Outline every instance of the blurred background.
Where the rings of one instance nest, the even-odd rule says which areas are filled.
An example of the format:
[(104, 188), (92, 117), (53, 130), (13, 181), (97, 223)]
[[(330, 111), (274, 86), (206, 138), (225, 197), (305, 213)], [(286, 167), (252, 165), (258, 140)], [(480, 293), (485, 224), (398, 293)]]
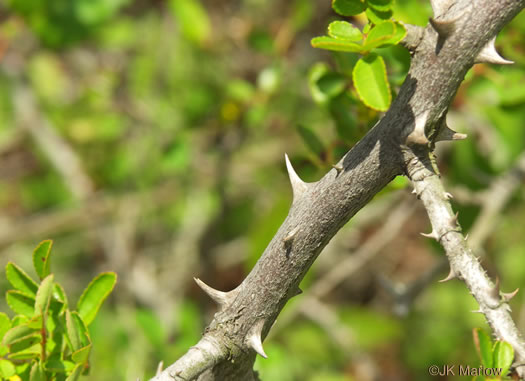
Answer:
[[(90, 380), (145, 380), (153, 375), (160, 360), (169, 365), (195, 343), (217, 309), (192, 280), (195, 276), (221, 291), (234, 288), (244, 279), (285, 217), (292, 200), (283, 155), (287, 151), (298, 173), (307, 181), (317, 181), (382, 116), (359, 103), (347, 67), (359, 57), (348, 54), (335, 54), (310, 48), (310, 38), (323, 34), (329, 22), (338, 18), (327, 0), (32, 0), (8, 0), (0, 3), (0, 260), (3, 267), (10, 259), (30, 271), (32, 250), (42, 239), (54, 239), (52, 271), (74, 301), (98, 271), (117, 271), (119, 284), (91, 327), (94, 347)], [(436, 283), (449, 272), (440, 247), (418, 233), (430, 231), (427, 218), (405, 178), (397, 178), (340, 231), (321, 255), (301, 285), (305, 292), (287, 304), (264, 344), (269, 359), (257, 358), (256, 366), (263, 380), (358, 381), (428, 380), (428, 366), (447, 364), (479, 365), (471, 336), (473, 327), (487, 327), (481, 315), (470, 313), (478, 307), (462, 282)], [(524, 188), (525, 170), (525, 16), (523, 12), (505, 28), (496, 41), (499, 51), (515, 65), (502, 67), (478, 65), (467, 74), (448, 115), (449, 126), (470, 136), (466, 141), (438, 145), (440, 167), (465, 231), (490, 275), (499, 278), (504, 292), (525, 286)], [(425, 26), (432, 9), (425, 0), (397, 0), (393, 13), (398, 20)], [(401, 46), (384, 49), (394, 96), (407, 73), (410, 56)], [(522, 291), (511, 303), (515, 320), (525, 332), (525, 296)], [(2, 293), (8, 288), (3, 276), (0, 285)], [(365, 21), (359, 16), (350, 20), (359, 25)], [(0, 310), (8, 311), (2, 299)]]

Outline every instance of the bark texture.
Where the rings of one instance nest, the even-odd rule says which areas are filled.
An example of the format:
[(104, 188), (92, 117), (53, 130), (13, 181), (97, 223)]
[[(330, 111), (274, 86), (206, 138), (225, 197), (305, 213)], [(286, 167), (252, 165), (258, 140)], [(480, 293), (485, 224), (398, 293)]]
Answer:
[[(286, 157), (294, 195), (292, 206), (286, 219), (249, 275), (235, 290), (225, 292), (215, 291), (198, 280), (199, 285), (218, 303), (220, 308), (199, 342), (177, 361), (152, 379), (158, 381), (189, 380), (258, 380), (252, 366), (256, 353), (265, 357), (262, 342), (286, 302), (300, 292), (298, 285), (321, 251), (340, 228), (397, 175), (406, 174), (412, 179), (429, 212), (432, 223), (441, 230), (439, 240), (444, 246), (455, 270), (465, 267), (461, 274), (463, 279), (478, 279), (478, 283), (465, 281), (470, 289), (480, 283), (483, 290), (477, 297), (485, 314), (490, 280), (479, 281), (480, 266), (471, 272), (473, 262), (463, 261), (474, 256), (457, 256), (450, 254), (459, 248), (469, 251), (456, 226), (434, 220), (433, 209), (445, 208), (447, 217), (452, 212), (441, 185), (433, 159), (432, 150), (436, 141), (460, 139), (466, 137), (447, 129), (445, 121), (446, 111), (468, 69), (476, 62), (496, 62), (500, 57), (494, 54), (492, 41), (501, 28), (525, 6), (525, 0), (477, 0), (439, 1), (432, 2), (434, 17), (426, 28), (409, 26), (405, 44), (412, 52), (412, 61), (408, 76), (391, 108), (376, 126), (355, 146), (347, 153), (335, 167), (316, 183), (302, 183)], [(518, 359), (525, 360), (525, 345), (512, 320), (503, 299), (498, 299), (497, 313), (487, 317), (497, 337), (509, 340), (516, 350)], [(458, 231), (458, 237), (448, 233), (451, 226)], [(427, 185), (435, 191), (424, 191)], [(439, 203), (435, 198), (436, 193), (440, 195)]]

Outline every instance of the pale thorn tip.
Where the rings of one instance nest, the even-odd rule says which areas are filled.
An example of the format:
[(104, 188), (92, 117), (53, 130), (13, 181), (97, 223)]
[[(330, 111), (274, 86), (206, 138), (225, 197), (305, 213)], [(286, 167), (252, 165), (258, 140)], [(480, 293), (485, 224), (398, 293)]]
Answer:
[(454, 279), (458, 277), (457, 276), (455, 272), (454, 272), (452, 268), (451, 268), (449, 273), (446, 278), (440, 280), (437, 282), (443, 283)]
[(508, 293), (504, 293), (502, 292), (501, 294), (505, 302), (507, 302), (511, 300), (519, 291), (519, 289), (518, 287), (515, 291)]
[(434, 140), (435, 142), (444, 141), (448, 141), (463, 140), (467, 138), (467, 134), (459, 133), (451, 129), (450, 129), (446, 124), (442, 126)]
[(288, 243), (294, 239), (296, 235), (299, 230), (299, 227), (296, 227), (290, 231), (284, 239), (283, 238), (284, 243)]
[(338, 176), (344, 169), (344, 167), (343, 166), (339, 164), (334, 164), (336, 165), (332, 165), (332, 168), (336, 169), (337, 173)]
[(417, 192), (415, 188), (414, 188), (411, 193), (412, 194), (417, 194)]
[(226, 306), (235, 296), (234, 290), (227, 292), (223, 292), (215, 289), (209, 286), (199, 279), (194, 277), (194, 280), (201, 289), (214, 301), (221, 306)]
[(293, 196), (295, 200), (301, 196), (307, 189), (307, 184), (303, 181), (300, 178), (295, 171), (291, 163), (287, 154), (285, 154), (286, 165), (290, 180), (292, 186)]
[(156, 375), (157, 376), (161, 374), (163, 369), (163, 361), (160, 361), (157, 368)]
[(247, 336), (246, 341), (247, 345), (253, 349), (257, 353), (264, 358), (269, 358), (264, 351), (262, 344), (262, 340), (261, 338), (262, 334), (262, 330), (264, 326), (264, 320), (261, 319), (256, 323), (254, 325), (250, 330)]
[(473, 310), (470, 312), (474, 313), (478, 313), (483, 314), (483, 311), (481, 309), (481, 308), (477, 310)]
[(501, 64), (505, 65), (506, 64), (513, 64), (513, 61), (507, 60), (500, 56), (496, 49), (495, 44), (496, 36), (490, 40), (483, 48), (475, 59), (474, 63), (484, 63)]
[(444, 193), (444, 198), (447, 200), (453, 199), (453, 195), (451, 193), (447, 192)]
[(438, 240), (438, 236), (436, 232), (433, 229), (431, 233), (421, 233), (419, 234), (425, 237), (430, 238), (437, 240)]

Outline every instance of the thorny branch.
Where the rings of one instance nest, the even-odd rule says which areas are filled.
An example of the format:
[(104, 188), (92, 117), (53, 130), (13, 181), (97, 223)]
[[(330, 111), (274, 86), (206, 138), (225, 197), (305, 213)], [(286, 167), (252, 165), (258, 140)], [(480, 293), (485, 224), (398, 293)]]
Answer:
[(478, 301), (497, 338), (509, 341), (515, 349), (517, 362), (525, 360), (525, 344), (510, 316), (505, 298), (490, 281), (463, 239), (438, 176), (432, 153), (436, 141), (465, 139), (465, 135), (456, 133), (446, 126), (447, 109), (467, 71), (475, 63), (510, 64), (499, 56), (494, 47), (495, 36), (525, 5), (525, 0), (507, 0), (495, 2), (490, 0), (458, 0), (454, 1), (435, 0), (431, 3), (435, 15), (424, 30), (411, 28), (419, 35), (410, 34), (405, 41), (412, 54), (410, 71), (393, 105), (383, 118), (335, 167), (316, 183), (304, 183), (294, 171), (290, 161), (286, 159), (293, 190), (293, 203), (286, 219), (251, 272), (237, 289), (227, 292), (217, 291), (199, 281), (199, 285), (218, 303), (220, 308), (199, 342), (176, 362), (152, 379), (157, 381), (190, 380), (258, 380), (253, 367), (256, 352), (266, 358), (262, 342), (286, 302), (300, 292), (298, 285), (318, 255), (337, 231), (379, 191), (397, 175), (408, 174), (428, 211), (437, 238), (446, 250), (454, 273), (462, 278)]

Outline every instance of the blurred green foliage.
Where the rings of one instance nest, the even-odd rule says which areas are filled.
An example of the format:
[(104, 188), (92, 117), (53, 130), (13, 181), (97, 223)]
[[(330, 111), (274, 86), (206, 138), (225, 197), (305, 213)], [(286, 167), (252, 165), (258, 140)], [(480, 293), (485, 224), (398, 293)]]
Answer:
[[(143, 1), (73, 0), (35, 1), (10, 0), (2, 6), (0, 33), (0, 209), (0, 244), (4, 263), (14, 259), (24, 268), (31, 266), (27, 254), (38, 241), (51, 237), (55, 240), (54, 272), (75, 301), (84, 287), (99, 271), (117, 271), (120, 282), (113, 295), (89, 328), (93, 346), (89, 379), (96, 381), (146, 379), (154, 374), (159, 361), (169, 364), (196, 342), (216, 309), (192, 283), (193, 275), (220, 289), (232, 289), (242, 281), (286, 216), (291, 198), (283, 157), (287, 151), (298, 173), (307, 181), (317, 180), (379, 120), (380, 113), (363, 105), (349, 79), (360, 56), (342, 52), (333, 53), (311, 48), (310, 39), (324, 34), (331, 21), (347, 21), (362, 30), (368, 18), (392, 17), (376, 0), (372, 11), (347, 17), (334, 14), (328, 1), (196, 0)], [(392, 314), (393, 302), (376, 279), (381, 274), (403, 283), (414, 281), (442, 255), (441, 250), (417, 236), (427, 222), (425, 214), (418, 212), (381, 256), (332, 291), (323, 301), (334, 313), (338, 329), (351, 334), (347, 340), (307, 314), (297, 313), (292, 324), (278, 321), (264, 347), (270, 359), (257, 359), (256, 366), (264, 380), (367, 380), (362, 369), (374, 369), (381, 380), (431, 380), (427, 370), (430, 364), (479, 364), (471, 334), (473, 328), (485, 326), (482, 317), (470, 313), (477, 306), (461, 283), (429, 285), (404, 318)], [(469, 140), (438, 146), (443, 176), (451, 188), (463, 186), (473, 193), (486, 189), (491, 180), (508, 170), (525, 147), (525, 94), (523, 90), (525, 17), (522, 12), (497, 38), (498, 49), (516, 65), (504, 67), (477, 65), (468, 74), (451, 107), (449, 125), (470, 135)], [(511, 199), (484, 250), (484, 264), (491, 274), (499, 274), (503, 290), (519, 287), (525, 278), (522, 262), (525, 248), (521, 227), (525, 214), (523, 189)], [(44, 124), (74, 152), (92, 185), (82, 197), (75, 193), (69, 180), (27, 126), (27, 119), (42, 132)], [(322, 255), (301, 286), (305, 292), (328, 270), (361, 245), (382, 223), (384, 215), (368, 223), (350, 222), (343, 231), (344, 247)], [(391, 94), (394, 98), (409, 69), (410, 55), (401, 46), (386, 46), (375, 49), (385, 62)], [(398, 0), (391, 4), (393, 19), (425, 26), (432, 9), (427, 1)], [(357, 216), (358, 220), (403, 193), (408, 182), (400, 176)], [(479, 214), (479, 205), (455, 202), (466, 232)], [(37, 113), (27, 105), (17, 110), (16, 101), (22, 89), (30, 90)], [(284, 308), (283, 317), (302, 301), (300, 295)], [(514, 312), (523, 310), (522, 300), (512, 301)]]

